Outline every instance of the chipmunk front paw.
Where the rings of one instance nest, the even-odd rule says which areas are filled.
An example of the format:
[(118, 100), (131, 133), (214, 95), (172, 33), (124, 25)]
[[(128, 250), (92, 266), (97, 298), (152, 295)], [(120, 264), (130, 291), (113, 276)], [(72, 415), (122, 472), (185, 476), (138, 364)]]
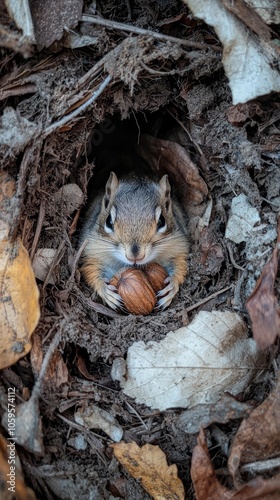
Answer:
[(160, 297), (157, 303), (156, 309), (161, 310), (163, 310), (167, 308), (170, 304), (177, 293), (179, 289), (179, 285), (178, 281), (174, 276), (169, 277), (165, 279), (164, 283), (168, 285), (167, 286), (157, 293), (157, 297)]
[(105, 282), (103, 282), (102, 289), (99, 290), (98, 293), (105, 303), (111, 308), (115, 310), (122, 310), (124, 309), (123, 304), (123, 300), (117, 292), (117, 288), (115, 286), (108, 284)]

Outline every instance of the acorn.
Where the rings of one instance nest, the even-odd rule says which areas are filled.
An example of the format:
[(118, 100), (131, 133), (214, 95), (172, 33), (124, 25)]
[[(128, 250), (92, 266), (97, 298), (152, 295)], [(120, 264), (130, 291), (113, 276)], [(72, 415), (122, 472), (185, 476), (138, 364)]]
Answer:
[(148, 315), (155, 307), (157, 300), (154, 290), (148, 278), (142, 270), (137, 268), (126, 268), (118, 273), (110, 280), (110, 284), (116, 287), (120, 296), (122, 297), (124, 306), (128, 312), (137, 315)]

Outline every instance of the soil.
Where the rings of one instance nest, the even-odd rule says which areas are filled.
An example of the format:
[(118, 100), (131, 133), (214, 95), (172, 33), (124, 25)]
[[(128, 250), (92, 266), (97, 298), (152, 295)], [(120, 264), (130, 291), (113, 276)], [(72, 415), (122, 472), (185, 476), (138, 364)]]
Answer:
[[(165, 34), (205, 45), (205, 49), (164, 43), (143, 35), (135, 36), (84, 23), (81, 29), (84, 35), (99, 36), (97, 45), (72, 50), (56, 42), (25, 60), (19, 55), (4, 54), (2, 64), (0, 86), (5, 89), (10, 81), (17, 85), (21, 74), (21, 85), (34, 84), (36, 92), (7, 97), (1, 104), (2, 126), (6, 115), (8, 146), (1, 145), (1, 167), (16, 179), (19, 175), (24, 188), (20, 209), (19, 232), (32, 259), (39, 249), (56, 249), (50, 279), (39, 281), (41, 318), (34, 335), (34, 347), (31, 354), (1, 373), (1, 380), (5, 387), (12, 382), (17, 388), (31, 391), (52, 338), (59, 331), (61, 336), (60, 347), (46, 377), (40, 400), (40, 413), (43, 425), (44, 455), (39, 457), (20, 447), (19, 452), (26, 480), (32, 486), (38, 498), (58, 499), (79, 498), (124, 498), (136, 500), (150, 498), (138, 482), (125, 472), (113, 455), (110, 438), (101, 430), (84, 434), (84, 448), (80, 450), (75, 439), (82, 431), (71, 424), (75, 410), (93, 401), (116, 418), (124, 431), (124, 440), (128, 442), (158, 444), (167, 456), (168, 463), (175, 463), (189, 498), (193, 497), (190, 475), (190, 460), (197, 436), (181, 431), (177, 420), (184, 409), (176, 408), (161, 412), (137, 404), (125, 395), (111, 376), (112, 363), (117, 357), (125, 358), (128, 348), (136, 341), (160, 341), (169, 332), (188, 324), (198, 311), (218, 309), (238, 311), (251, 329), (245, 304), (275, 243), (280, 179), (279, 159), (280, 137), (276, 116), (280, 103), (278, 94), (232, 107), (230, 90), (221, 63), (222, 54), (215, 35), (208, 26), (189, 17), (187, 23), (176, 21), (180, 13), (188, 13), (187, 7), (175, 0), (169, 1), (133, 2), (130, 24), (157, 31), (160, 25)], [(186, 150), (208, 189), (196, 214), (185, 207), (190, 236), (189, 273), (175, 300), (165, 312), (154, 312), (147, 316), (117, 315), (103, 306), (81, 278), (77, 259), (79, 231), (84, 219), (87, 203), (111, 169), (118, 172), (151, 167), (139, 148), (139, 141), (143, 135), (178, 144)], [(252, 240), (250, 248), (243, 242), (235, 243), (224, 238), (233, 198), (245, 194), (249, 203), (258, 210), (265, 232), (272, 231), (272, 238)], [(103, 56), (103, 70), (113, 78), (110, 84), (92, 106), (65, 125), (44, 136), (46, 128), (80, 105), (91, 89), (97, 88), (103, 78), (102, 73), (88, 74)], [(244, 401), (261, 402), (273, 385), (273, 375), (262, 377), (239, 398)], [(100, 14), (115, 21), (127, 22), (129, 2), (104, 2), (100, 6)], [(58, 202), (58, 190), (69, 184), (76, 184), (82, 192), (83, 203)], [(219, 441), (209, 432), (209, 447), (216, 469), (223, 470), (227, 458)], [(198, 235), (194, 217), (201, 217), (210, 199), (213, 203), (210, 219), (203, 232)], [(14, 116), (10, 108), (17, 109), (21, 128), (26, 132), (22, 139), (12, 131)], [(237, 421), (219, 426), (230, 442), (238, 425)], [(184, 186), (174, 180), (173, 189), (183, 199)], [(35, 127), (39, 130), (36, 140), (27, 141), (27, 134)], [(28, 151), (27, 169), (23, 168), (24, 144)], [(230, 485), (229, 477), (220, 475), (224, 484)], [(168, 165), (163, 165), (163, 170), (168, 173)]]

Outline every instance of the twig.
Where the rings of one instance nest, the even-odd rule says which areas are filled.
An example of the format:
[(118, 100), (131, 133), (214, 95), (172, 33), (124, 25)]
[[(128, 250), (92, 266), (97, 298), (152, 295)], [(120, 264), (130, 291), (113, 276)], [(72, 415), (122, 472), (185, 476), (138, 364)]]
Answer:
[(43, 223), (45, 216), (45, 201), (43, 200), (40, 205), (39, 213), (37, 223), (36, 229), (34, 237), (30, 254), (30, 258), (32, 262), (34, 257), (40, 235), (42, 228)]
[(102, 93), (110, 83), (112, 78), (108, 75), (98, 88), (93, 92), (91, 97), (85, 102), (77, 108), (72, 112), (65, 116), (61, 119), (47, 127), (46, 129), (42, 131), (41, 138), (45, 138), (56, 130), (64, 126), (74, 118), (87, 109), (91, 104), (97, 100), (97, 99)]
[(11, 235), (11, 239), (15, 239), (16, 235), (20, 221), (24, 204), (26, 185), (26, 180), (28, 169), (33, 158), (34, 157), (33, 144), (32, 144), (26, 148), (24, 152), (19, 171), (17, 185), (17, 189), (15, 197), (16, 199), (16, 203), (12, 215), (12, 219), (11, 224), (12, 228)]
[(80, 301), (85, 304), (91, 309), (93, 309), (97, 312), (111, 318), (120, 318), (124, 316), (116, 312), (106, 307), (101, 304), (94, 302), (90, 299), (84, 296), (78, 287), (74, 284), (74, 289)]
[(26, 84), (24, 85), (18, 85), (12, 88), (5, 90), (0, 90), (0, 100), (4, 100), (10, 97), (21, 95), (20, 96), (27, 94), (35, 93), (37, 90), (37, 85), (33, 84)]
[(140, 421), (146, 430), (149, 430), (148, 427), (142, 418), (139, 414), (134, 408), (128, 401), (125, 401), (126, 404), (130, 410)]
[(272, 471), (270, 470), (276, 468), (280, 467), (280, 458), (274, 458), (276, 459), (265, 460), (246, 464), (241, 467), (241, 472), (248, 472), (252, 471), (257, 472)]
[(169, 41), (175, 43), (186, 46), (201, 49), (206, 49), (210, 48), (216, 51), (221, 51), (222, 49), (220, 47), (210, 46), (197, 42), (189, 41), (166, 35), (147, 29), (140, 28), (136, 26), (105, 19), (96, 16), (86, 15), (82, 15), (82, 21), (107, 27), (107, 28), (120, 30), (135, 34), (142, 35), (150, 36), (156, 39), (167, 42)]
[(59, 418), (69, 425), (76, 429), (84, 432), (87, 434), (91, 434), (102, 440), (107, 442), (109, 440), (108, 438), (93, 432), (94, 431), (91, 431), (84, 426), (73, 421), (62, 415), (58, 414), (57, 415), (58, 419)]
[(191, 142), (193, 143), (197, 150), (204, 159), (205, 157), (205, 156), (200, 147), (193, 139), (191, 135), (186, 127), (183, 122), (182, 123), (179, 119), (171, 110), (167, 109), (167, 111), (177, 122), (186, 133), (188, 136)]
[(232, 264), (235, 268), (240, 270), (244, 272), (245, 270), (246, 269), (240, 266), (240, 265), (236, 263), (234, 258), (233, 255), (232, 249), (229, 243), (227, 242), (225, 242), (229, 254), (230, 260)]
[(85, 240), (77, 252), (74, 259), (72, 266), (72, 271), (70, 276), (67, 282), (66, 287), (67, 289), (70, 285), (70, 284), (74, 282), (74, 276), (77, 268), (78, 262), (80, 258), (82, 253), (88, 242), (88, 240)]
[(213, 298), (231, 289), (232, 285), (231, 285), (227, 287), (214, 293), (207, 297), (203, 299), (197, 303), (193, 305), (188, 307), (185, 312), (189, 312), (197, 308), (206, 303)]
[(42, 340), (42, 345), (44, 345), (49, 338), (56, 329), (58, 326), (58, 325), (63, 318), (63, 316), (58, 316), (56, 321), (52, 327), (50, 329), (46, 335)]
[(32, 393), (32, 397), (35, 398), (39, 398), (42, 383), (51, 358), (53, 356), (54, 352), (60, 341), (61, 334), (61, 330), (57, 332), (53, 339), (43, 360), (38, 378), (33, 388)]
[(50, 267), (43, 284), (42, 291), (44, 291), (49, 281), (49, 279), (52, 274), (54, 267), (58, 264), (60, 255), (66, 243), (64, 240), (62, 240), (55, 254)]
[(176, 74), (181, 75), (185, 73), (190, 70), (187, 68), (186, 68), (183, 70), (178, 70), (174, 69), (169, 71), (164, 72), (166, 71), (155, 70), (149, 67), (143, 62), (140, 63), (143, 68), (151, 74), (154, 75), (166, 76), (167, 75), (174, 75)]

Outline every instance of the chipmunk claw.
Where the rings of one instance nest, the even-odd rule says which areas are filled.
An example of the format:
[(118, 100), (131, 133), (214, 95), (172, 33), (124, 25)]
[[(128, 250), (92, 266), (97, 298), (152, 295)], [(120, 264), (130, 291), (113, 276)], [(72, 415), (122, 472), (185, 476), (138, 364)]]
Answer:
[(117, 292), (117, 288), (115, 286), (104, 283), (104, 287), (103, 288), (102, 293), (100, 293), (101, 298), (105, 301), (108, 306), (114, 310), (124, 310), (123, 304), (123, 300)]
[(176, 279), (173, 277), (169, 277), (163, 282), (167, 284), (167, 285), (164, 289), (160, 290), (157, 294), (157, 297), (160, 297), (157, 303), (156, 309), (159, 310), (163, 310), (167, 308), (171, 303), (174, 297), (177, 293), (179, 289), (179, 286)]

